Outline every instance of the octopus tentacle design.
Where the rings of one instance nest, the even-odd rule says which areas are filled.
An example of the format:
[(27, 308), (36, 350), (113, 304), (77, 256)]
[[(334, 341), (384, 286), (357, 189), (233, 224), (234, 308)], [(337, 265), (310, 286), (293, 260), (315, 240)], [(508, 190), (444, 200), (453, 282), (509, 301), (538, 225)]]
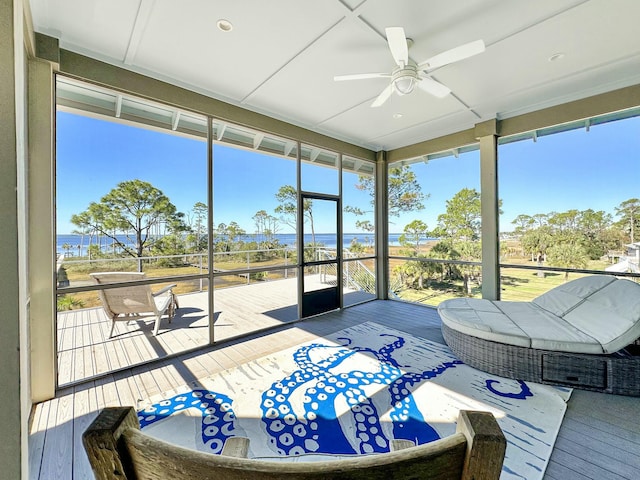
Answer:
[[(299, 348), (293, 355), (298, 369), (283, 379), (274, 383), (262, 396), (263, 421), (272, 445), (280, 455), (296, 455), (309, 452), (340, 453), (369, 453), (389, 451), (389, 442), (384, 433), (376, 407), (367, 394), (366, 389), (373, 385), (388, 385), (394, 438), (406, 438), (422, 444), (439, 438), (437, 432), (425, 422), (411, 395), (411, 387), (423, 380), (441, 375), (446, 370), (462, 363), (458, 360), (447, 361), (429, 371), (404, 373), (392, 353), (403, 346), (405, 341), (400, 337), (384, 334), (380, 337), (393, 337), (392, 341), (377, 350), (368, 347), (352, 346), (350, 338), (340, 337), (341, 346), (330, 346), (322, 344), (312, 344)], [(356, 353), (366, 353), (377, 360), (377, 371), (351, 370), (347, 372), (340, 371), (340, 365)], [(341, 423), (352, 423), (356, 431), (355, 446), (348, 440), (342, 431)], [(303, 415), (299, 417), (293, 411), (291, 397), (302, 397)], [(349, 408), (349, 418), (340, 419), (336, 407), (338, 403)]]
[[(462, 360), (452, 359), (452, 361), (443, 363), (434, 369), (421, 372), (412, 372), (404, 373), (392, 382), (389, 389), (392, 408), (390, 416), (393, 422), (393, 436), (397, 439), (407, 439), (419, 444), (431, 442), (440, 438), (436, 431), (426, 423), (411, 394), (410, 388), (424, 380), (434, 378), (440, 375), (450, 368), (463, 364)], [(391, 337), (396, 339), (392, 342), (382, 347), (378, 352), (366, 347), (351, 347), (355, 350), (372, 354), (381, 362), (388, 362), (401, 369), (401, 365), (390, 355), (395, 349), (402, 348), (405, 344), (404, 338), (388, 334), (381, 334), (380, 337)]]
[[(297, 369), (285, 377), (275, 381), (262, 393), (260, 399), (261, 419), (271, 450), (281, 455), (297, 455), (305, 453), (362, 454), (387, 452), (390, 448), (389, 438), (406, 439), (421, 445), (440, 438), (436, 430), (427, 423), (414, 398), (415, 389), (422, 381), (435, 378), (463, 363), (444, 351), (437, 365), (429, 370), (419, 371), (407, 365), (400, 365), (396, 351), (405, 345), (405, 340), (400, 336), (381, 334), (383, 345), (377, 348), (357, 345), (354, 340), (344, 336), (338, 339), (339, 345), (311, 344), (300, 347), (292, 355)], [(224, 394), (204, 389), (197, 389), (175, 395), (137, 412), (142, 429), (188, 408), (199, 410), (202, 416), (202, 449), (214, 453), (220, 453), (226, 439), (245, 431), (232, 408), (233, 400)], [(518, 381), (519, 391), (509, 391), (515, 386), (504, 384), (499, 380), (485, 380), (485, 388), (494, 395), (525, 401), (533, 395), (526, 383)], [(388, 414), (391, 424), (383, 426), (378, 409)], [(356, 355), (364, 355), (365, 360), (349, 361)], [(423, 353), (416, 350), (410, 355), (419, 355)], [(386, 395), (379, 394), (386, 389)]]
[(410, 388), (424, 380), (435, 378), (449, 369), (462, 364), (459, 359), (444, 363), (432, 370), (418, 373), (405, 373), (391, 385), (390, 392), (393, 408), (390, 415), (393, 422), (393, 438), (411, 440), (418, 444), (427, 443), (441, 438), (434, 429), (428, 425), (413, 399)]
[(178, 394), (170, 398), (149, 406), (138, 412), (138, 419), (142, 429), (156, 422), (164, 419), (177, 412), (191, 408), (195, 408), (201, 411), (202, 417), (202, 442), (210, 453), (220, 453), (226, 439), (234, 435), (236, 417), (232, 408), (232, 400), (224, 394), (203, 389), (197, 389), (189, 392)]
[(533, 395), (528, 385), (524, 381), (518, 380), (517, 381), (521, 389), (520, 392), (502, 392), (494, 388), (494, 384), (500, 384), (501, 381), (492, 379), (488, 379), (485, 383), (487, 389), (496, 395), (501, 396), (507, 398), (524, 400), (528, 397), (532, 397)]

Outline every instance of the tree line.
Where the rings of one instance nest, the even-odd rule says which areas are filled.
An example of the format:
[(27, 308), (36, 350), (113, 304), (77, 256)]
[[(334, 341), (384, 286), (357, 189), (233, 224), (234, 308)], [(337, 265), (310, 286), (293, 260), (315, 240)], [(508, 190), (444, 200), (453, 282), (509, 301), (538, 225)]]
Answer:
[[(503, 234), (505, 240), (510, 237), (517, 242), (522, 256), (530, 255), (532, 260), (545, 260), (550, 266), (566, 268), (587, 268), (589, 261), (601, 259), (610, 252), (623, 250), (626, 242), (634, 243), (640, 223), (640, 199), (633, 198), (622, 202), (615, 209), (617, 222), (611, 214), (601, 211), (572, 209), (567, 211), (530, 215), (520, 214), (513, 220), (514, 230), (510, 235)], [(400, 239), (402, 255), (422, 259), (429, 258), (473, 262), (481, 260), (481, 204), (480, 193), (474, 189), (463, 188), (446, 202), (446, 211), (437, 217), (437, 225), (431, 231), (424, 222), (418, 219), (407, 224)], [(471, 280), (480, 275), (480, 266), (463, 263), (456, 266), (418, 261), (410, 261), (396, 267), (394, 271), (399, 277), (401, 285), (422, 290), (426, 279), (452, 280), (458, 278), (463, 280), (463, 291), (471, 294)], [(428, 253), (420, 253), (420, 240), (426, 237), (439, 239)], [(500, 247), (502, 256), (508, 255), (508, 243), (501, 240)]]
[[(148, 255), (171, 255), (206, 252), (208, 242), (207, 205), (198, 201), (188, 214), (180, 213), (163, 192), (149, 183), (136, 179), (121, 182), (97, 202), (91, 202), (83, 212), (72, 215), (71, 222), (79, 228), (73, 232), (89, 239), (89, 258), (103, 255), (102, 249), (92, 241), (99, 236), (110, 239), (114, 250), (136, 258)], [(523, 255), (543, 255), (550, 265), (568, 268), (583, 268), (589, 260), (600, 258), (609, 250), (620, 249), (626, 241), (634, 242), (640, 225), (640, 199), (632, 198), (621, 203), (616, 209), (617, 222), (610, 213), (590, 209), (517, 216), (513, 221), (513, 236), (519, 243)], [(481, 210), (480, 192), (471, 188), (463, 188), (447, 201), (445, 211), (437, 217), (437, 224), (431, 228), (419, 217), (405, 225), (400, 239), (401, 255), (416, 258), (426, 257), (474, 262), (480, 260)], [(265, 252), (281, 248), (277, 236), (283, 225), (295, 226), (297, 219), (297, 192), (294, 186), (284, 185), (274, 194), (278, 204), (272, 213), (260, 209), (253, 215), (255, 242), (246, 242), (247, 232), (235, 222), (214, 226), (213, 250), (220, 253), (252, 248)], [(390, 220), (407, 212), (421, 212), (428, 197), (409, 166), (389, 167), (388, 204)], [(404, 285), (423, 289), (425, 279), (457, 276), (462, 278), (465, 290), (470, 290), (470, 281), (480, 274), (477, 266), (465, 265), (454, 268), (443, 263), (405, 262), (396, 272)], [(369, 193), (369, 205), (344, 207), (344, 213), (360, 217), (373, 210), (375, 203), (375, 186), (373, 177), (360, 175), (356, 188)], [(303, 205), (303, 219), (309, 223), (314, 245), (315, 231), (312, 200), (307, 199)], [(421, 252), (421, 243), (426, 236), (439, 240), (427, 253)], [(365, 232), (372, 232), (374, 227), (369, 220), (356, 220), (356, 227)], [(360, 245), (352, 244), (351, 249), (360, 249)]]
[[(197, 202), (187, 214), (178, 211), (176, 207), (162, 191), (148, 182), (136, 179), (121, 182), (97, 202), (91, 202), (84, 211), (72, 215), (70, 221), (76, 228), (71, 232), (81, 236), (81, 243), (78, 247), (82, 251), (84, 239), (88, 240), (87, 252), (89, 259), (117, 255), (123, 255), (138, 258), (153, 255), (169, 256), (191, 253), (202, 253), (208, 251), (208, 209), (205, 203)], [(254, 254), (256, 260), (263, 260), (267, 251), (275, 251), (282, 248), (277, 237), (284, 224), (295, 228), (297, 217), (297, 192), (293, 186), (283, 185), (275, 195), (278, 204), (272, 215), (263, 209), (256, 212), (252, 218), (255, 228), (253, 233), (254, 241), (247, 241), (248, 233), (237, 222), (219, 223), (213, 230), (213, 244), (215, 252), (232, 252), (240, 250), (258, 250)], [(304, 220), (311, 223), (312, 242), (315, 243), (315, 231), (312, 200), (306, 200), (303, 206)], [(102, 244), (106, 238), (111, 242), (107, 249)], [(73, 247), (66, 243), (62, 248), (68, 251)], [(171, 259), (164, 262), (171, 263)]]

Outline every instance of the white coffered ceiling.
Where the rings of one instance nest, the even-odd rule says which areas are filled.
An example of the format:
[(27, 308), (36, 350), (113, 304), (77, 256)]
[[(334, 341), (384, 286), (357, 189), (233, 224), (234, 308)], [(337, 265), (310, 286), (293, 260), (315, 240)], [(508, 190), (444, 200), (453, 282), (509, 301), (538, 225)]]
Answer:
[[(639, 0), (165, 0), (29, 0), (35, 31), (59, 38), (61, 47), (325, 134), (375, 150), (388, 150), (469, 128), (485, 119), (503, 118), (640, 83), (640, 38), (638, 34)], [(417, 62), (472, 40), (483, 39), (487, 47), (483, 54), (431, 71), (432, 77), (452, 89), (452, 94), (440, 100), (418, 89), (403, 98), (395, 95), (380, 108), (369, 107), (389, 81), (384, 78), (334, 83), (333, 75), (391, 71), (395, 65), (384, 36), (386, 26), (402, 26), (413, 42), (408, 55)], [(220, 31), (215, 24), (222, 18), (234, 24), (231, 32)], [(563, 56), (554, 62), (548, 59), (559, 52)]]

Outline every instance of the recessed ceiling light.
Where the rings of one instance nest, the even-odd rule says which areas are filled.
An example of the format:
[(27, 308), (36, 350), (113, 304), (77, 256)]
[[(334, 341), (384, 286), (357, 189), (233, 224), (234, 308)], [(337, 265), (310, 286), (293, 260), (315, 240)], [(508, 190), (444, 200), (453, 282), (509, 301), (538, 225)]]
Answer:
[(564, 58), (565, 54), (561, 52), (559, 52), (552, 55), (548, 58), (548, 61), (553, 62), (561, 59)]
[(403, 117), (403, 114), (401, 113), (396, 113), (392, 115), (394, 119), (399, 119)]
[(229, 32), (233, 29), (233, 25), (230, 21), (223, 19), (221, 19), (217, 21), (217, 25), (218, 29), (224, 32)]

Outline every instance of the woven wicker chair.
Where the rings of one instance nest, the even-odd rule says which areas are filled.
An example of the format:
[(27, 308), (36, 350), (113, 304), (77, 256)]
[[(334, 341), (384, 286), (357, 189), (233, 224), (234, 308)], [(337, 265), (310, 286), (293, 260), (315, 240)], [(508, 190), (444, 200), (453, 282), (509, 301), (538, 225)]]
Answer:
[[(165, 287), (154, 293), (148, 285), (137, 285), (99, 290), (99, 295), (105, 312), (112, 322), (109, 339), (113, 334), (116, 321), (129, 321), (147, 314), (156, 318), (153, 332), (154, 337), (158, 332), (162, 316), (166, 313), (170, 324), (178, 306), (177, 298), (172, 290), (177, 285), (173, 284)], [(137, 281), (144, 279), (146, 275), (142, 272), (103, 272), (90, 274), (96, 284), (102, 285), (106, 284)]]
[(210, 454), (176, 446), (151, 437), (140, 431), (136, 411), (131, 407), (112, 407), (102, 410), (83, 435), (83, 443), (96, 479), (148, 480), (157, 479), (205, 480), (210, 479), (239, 480), (295, 479), (300, 480), (335, 480), (450, 479), (473, 479), (496, 480), (500, 477), (506, 446), (506, 439), (493, 415), (488, 412), (461, 411), (458, 418), (457, 431), (452, 435), (430, 443), (414, 446), (406, 440), (391, 442), (395, 450), (385, 453), (319, 461), (274, 461), (246, 458), (249, 447), (248, 438), (230, 437), (225, 443), (221, 455)]
[(602, 275), (596, 275), (577, 279), (555, 288), (529, 302), (490, 301), (483, 299), (458, 298), (444, 301), (438, 307), (445, 341), (456, 355), (469, 366), (500, 376), (534, 382), (566, 386), (622, 395), (640, 396), (640, 355), (636, 340), (640, 335), (640, 285), (629, 280)]

